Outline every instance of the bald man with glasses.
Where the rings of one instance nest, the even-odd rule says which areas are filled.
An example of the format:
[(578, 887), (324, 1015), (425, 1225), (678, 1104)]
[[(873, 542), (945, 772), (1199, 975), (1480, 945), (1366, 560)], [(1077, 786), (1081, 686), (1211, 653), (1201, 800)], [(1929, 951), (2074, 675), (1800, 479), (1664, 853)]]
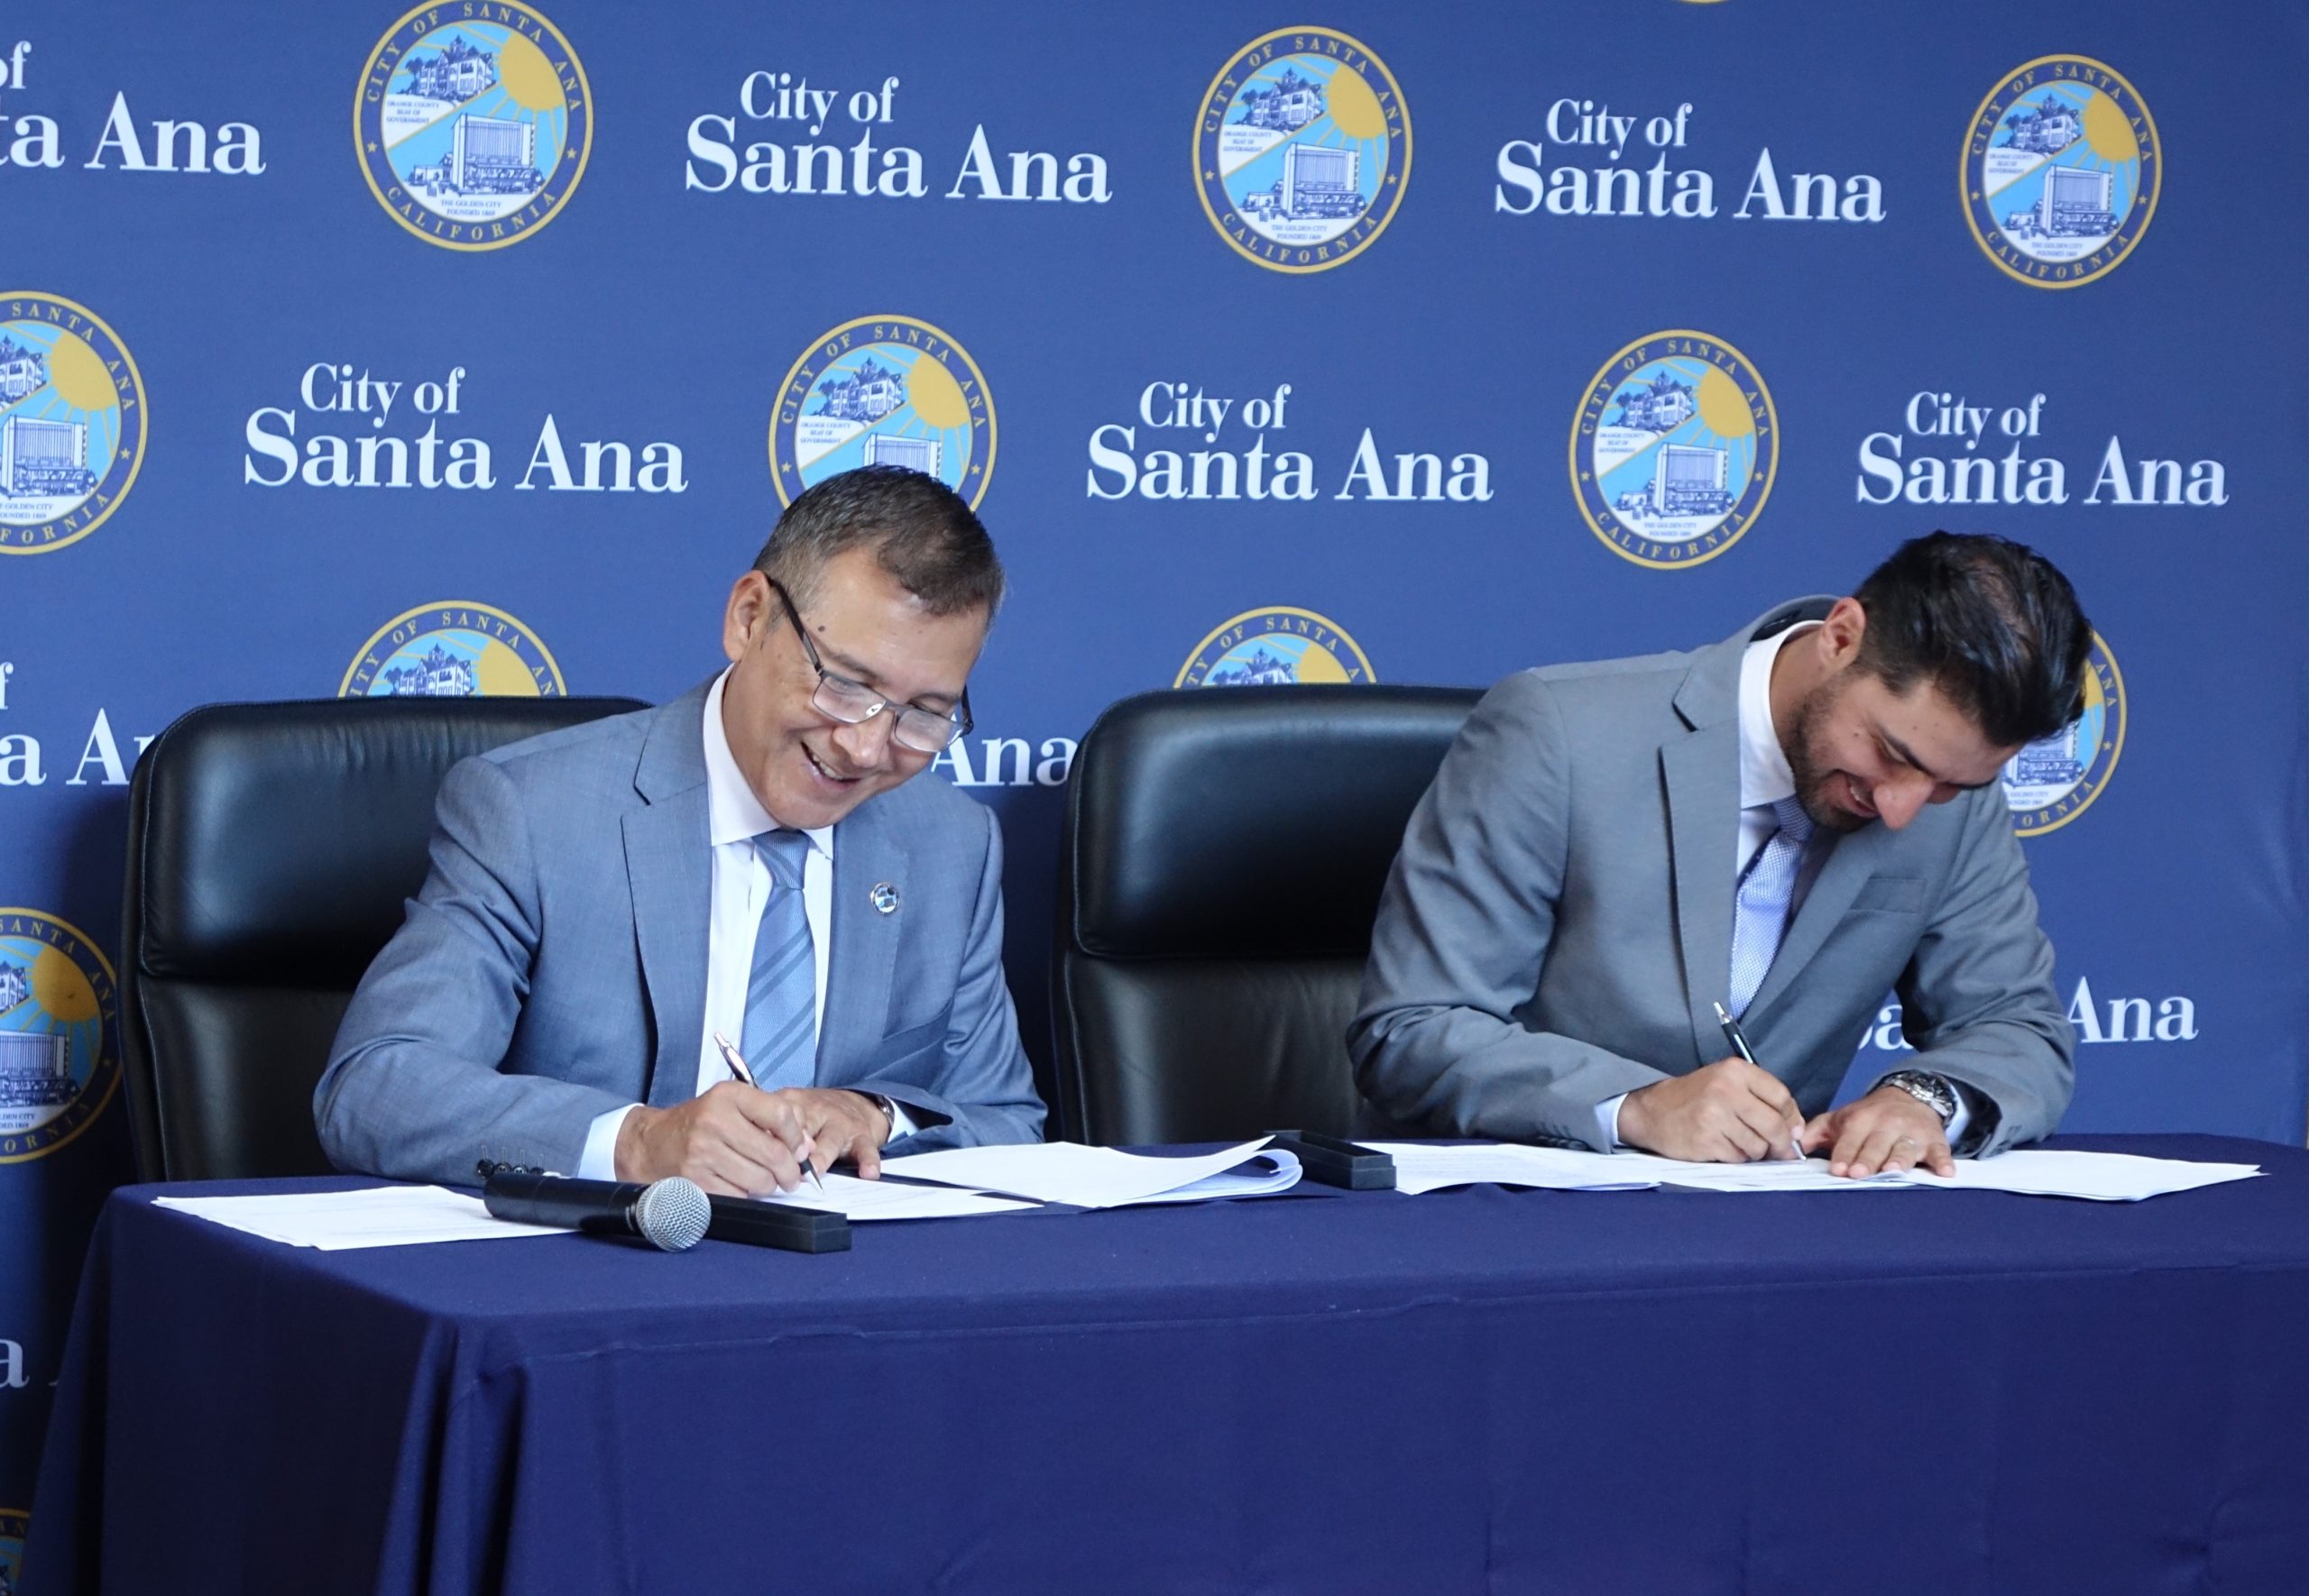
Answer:
[(804, 1170), (846, 1158), (871, 1178), (884, 1152), (1038, 1139), (1043, 1119), (1002, 969), (1001, 843), (992, 814), (944, 783), (912, 781), (972, 725), (966, 687), (1004, 588), (992, 545), (967, 504), (931, 476), (870, 466), (819, 482), (795, 500), (724, 607), (725, 671), (668, 705), (534, 738), (458, 764), (442, 785), (427, 882), (349, 1006), (314, 1104), (322, 1143), (339, 1168), (388, 1177), (470, 1183), (478, 1160), (639, 1182), (679, 1173), (722, 1195), (795, 1188)]

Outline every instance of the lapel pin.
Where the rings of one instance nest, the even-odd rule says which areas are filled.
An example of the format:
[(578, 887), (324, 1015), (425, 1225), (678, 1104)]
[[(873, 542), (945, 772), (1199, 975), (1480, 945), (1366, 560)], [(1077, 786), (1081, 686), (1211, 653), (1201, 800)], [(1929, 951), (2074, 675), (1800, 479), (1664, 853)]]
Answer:
[(900, 894), (893, 883), (882, 882), (875, 885), (869, 891), (869, 900), (877, 912), (885, 915), (893, 914), (900, 905)]

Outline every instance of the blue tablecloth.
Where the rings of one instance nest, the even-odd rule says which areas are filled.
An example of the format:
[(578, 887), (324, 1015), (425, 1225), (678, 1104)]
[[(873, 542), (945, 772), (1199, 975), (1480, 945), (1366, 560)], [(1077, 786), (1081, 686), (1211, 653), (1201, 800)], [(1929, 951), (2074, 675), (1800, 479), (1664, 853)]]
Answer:
[(334, 1253), (291, 1250), (150, 1206), (155, 1187), (117, 1192), (91, 1243), (23, 1564), (30, 1596), (67, 1592), (1159, 1591), (1967, 1592), (2303, 1591), (2309, 1578), (2309, 1154), (2261, 1143), (2179, 1137), (2070, 1139), (2069, 1144), (2263, 1163), (2270, 1177), (2124, 1206), (1978, 1194), (1377, 1193), (858, 1228), (853, 1252), (809, 1257), (712, 1243), (682, 1256), (582, 1236)]

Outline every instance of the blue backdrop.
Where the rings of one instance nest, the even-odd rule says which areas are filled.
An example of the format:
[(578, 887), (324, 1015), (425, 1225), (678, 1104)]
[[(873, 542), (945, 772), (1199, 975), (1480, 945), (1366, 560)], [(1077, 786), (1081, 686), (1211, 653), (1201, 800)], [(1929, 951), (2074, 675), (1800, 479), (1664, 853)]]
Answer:
[[(74, 1276), (96, 1202), (127, 1174), (113, 985), (127, 775), (142, 741), (198, 702), (387, 691), (676, 693), (716, 668), (719, 607), (788, 495), (862, 458), (934, 469), (980, 504), (1016, 587), (972, 689), (981, 727), (941, 768), (1000, 812), (1009, 841), (1010, 968), (1031, 1049), (1046, 1056), (1045, 966), (1060, 791), (1077, 738), (1120, 694), (1268, 678), (1482, 683), (1527, 664), (1699, 644), (1793, 593), (1846, 590), (1898, 540), (1937, 526), (2001, 531), (2042, 546), (2073, 574), (2100, 632), (2093, 703), (2079, 728), (2016, 760), (2007, 781), (2083, 1042), (2071, 1127), (2301, 1136), (2304, 1117), (2303, 546), (2292, 490), (2304, 438), (2303, 126), (2268, 95), (2309, 64), (2309, 25), (2295, 5), (1805, 6), (1777, 0), (1258, 9), (1196, 0), (1129, 12), (1054, 3), (826, 9), (573, 0), (422, 7), (37, 4), (0, 22), (0, 1570), (12, 1567)], [(1863, 1062), (1899, 1044), (1889, 1010)]]

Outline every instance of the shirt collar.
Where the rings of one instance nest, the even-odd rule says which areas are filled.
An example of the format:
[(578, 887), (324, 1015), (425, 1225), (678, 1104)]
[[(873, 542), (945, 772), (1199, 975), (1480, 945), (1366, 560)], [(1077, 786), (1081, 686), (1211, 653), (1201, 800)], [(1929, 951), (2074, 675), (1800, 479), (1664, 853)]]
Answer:
[[(737, 766), (727, 738), (721, 711), (729, 671), (726, 667), (709, 690), (703, 714), (703, 748), (708, 779), (710, 842), (714, 846), (746, 840), (780, 828), (780, 823), (767, 812)], [(833, 826), (802, 831), (817, 851), (831, 859), (833, 848)]]
[(1740, 739), (1740, 805), (1743, 809), (1773, 803), (1795, 794), (1795, 780), (1771, 715), (1770, 693), (1772, 667), (1779, 651), (1789, 639), (1814, 630), (1819, 622), (1796, 624), (1767, 637), (1749, 643), (1743, 654), (1738, 690), (1738, 719)]

